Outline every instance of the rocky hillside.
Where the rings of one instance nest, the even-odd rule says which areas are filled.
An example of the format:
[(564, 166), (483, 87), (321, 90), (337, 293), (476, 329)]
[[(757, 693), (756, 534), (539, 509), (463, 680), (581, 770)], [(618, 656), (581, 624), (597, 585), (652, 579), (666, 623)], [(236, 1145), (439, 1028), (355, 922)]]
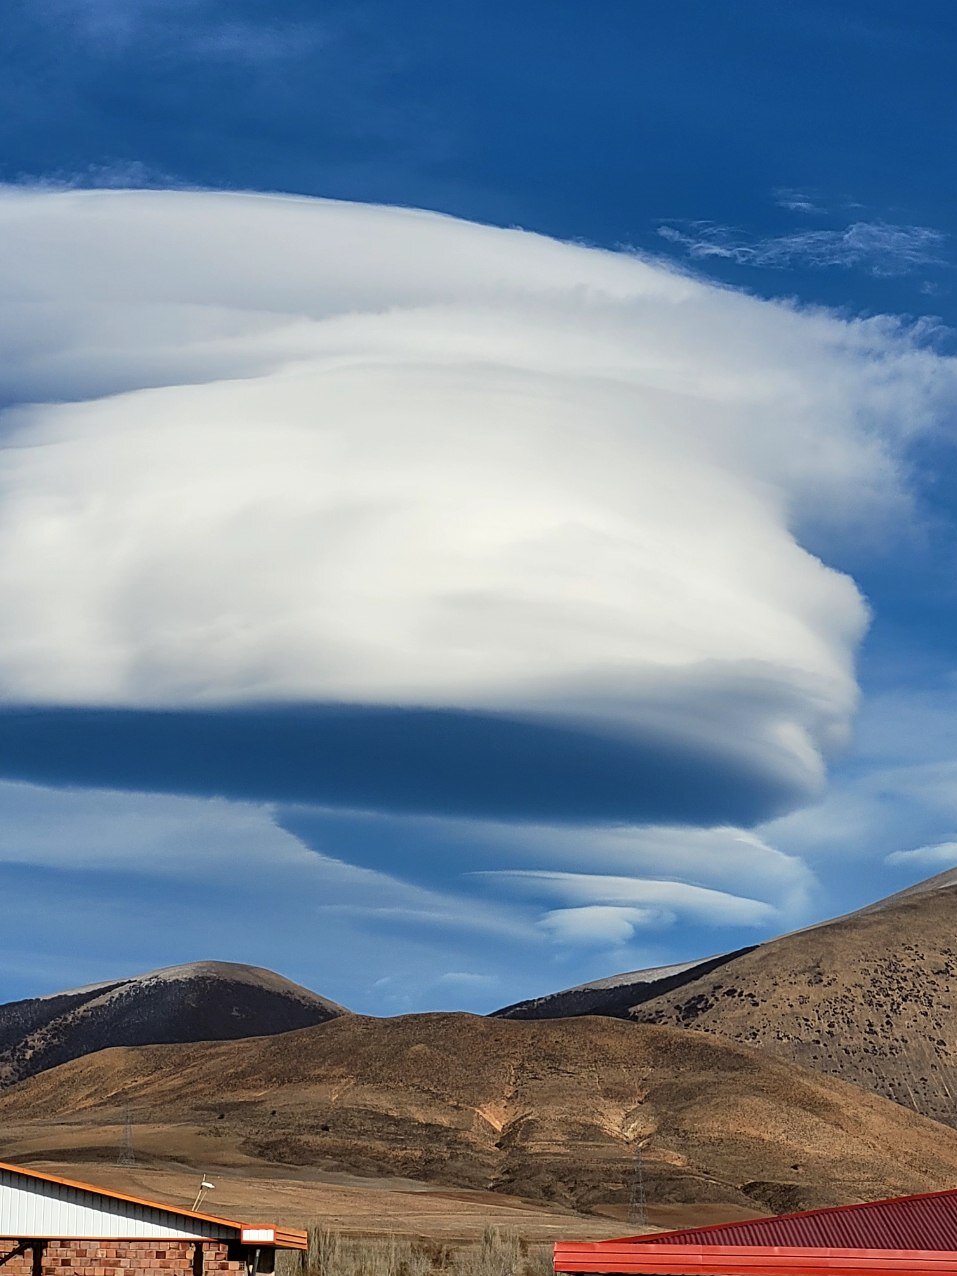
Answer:
[(167, 968), (131, 978), (0, 1005), (0, 1085), (8, 1085), (67, 1061), (112, 1046), (230, 1039), (279, 1033), (323, 1022), (345, 1012), (342, 1007), (268, 970), (239, 964), (207, 961)]
[(620, 1016), (644, 1023), (693, 1028), (717, 1034), (855, 1083), (935, 1119), (957, 1125), (957, 870), (949, 870), (858, 911), (751, 948), (684, 965), (621, 974), (504, 1008), (495, 1015), (508, 1018), (549, 1018), (580, 1014)]
[(636, 1005), (629, 1013), (638, 1022), (691, 1027), (756, 1047), (857, 1084), (942, 1122), (957, 1123), (957, 872), (953, 870), (847, 917), (772, 941), (670, 991)]
[(574, 1017), (581, 1015), (603, 1015), (615, 1017), (627, 1017), (632, 1008), (665, 992), (674, 991), (720, 967), (751, 948), (747, 948), (698, 961), (622, 973), (509, 1005), (493, 1012), (492, 1017), (511, 1019), (536, 1019)]
[(377, 1020), (348, 1015), (294, 1033), (245, 1041), (131, 1048), (99, 1052), (38, 1075), (0, 1095), (6, 1157), (62, 1162), (115, 1158), (128, 1108), (138, 1164), (226, 1165), (275, 1174), (278, 1166), (422, 1180), (457, 1188), (488, 1188), (584, 1209), (628, 1205), (639, 1148), (646, 1195), (651, 1202), (722, 1202), (747, 1209), (803, 1207), (941, 1187), (957, 1181), (957, 1134), (906, 1109), (821, 1074), (705, 1034), (599, 1018), (521, 1022), (442, 1013)]

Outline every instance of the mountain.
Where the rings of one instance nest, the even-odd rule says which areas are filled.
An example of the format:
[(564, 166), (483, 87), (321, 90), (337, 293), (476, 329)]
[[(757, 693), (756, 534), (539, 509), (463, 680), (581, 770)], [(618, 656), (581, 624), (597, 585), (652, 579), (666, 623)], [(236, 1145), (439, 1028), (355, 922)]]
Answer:
[(280, 1037), (106, 1050), (40, 1073), (0, 1095), (5, 1156), (22, 1161), (114, 1161), (128, 1110), (138, 1164), (245, 1167), (244, 1172), (303, 1174), (308, 1169), (418, 1179), (460, 1189), (491, 1189), (592, 1211), (628, 1206), (639, 1165), (648, 1201), (722, 1203), (756, 1210), (794, 1208), (937, 1188), (957, 1182), (957, 1133), (837, 1080), (706, 1034), (597, 1018), (522, 1022), (449, 1013), (376, 1020), (348, 1014)]
[(768, 1051), (859, 1085), (935, 1119), (957, 1126), (957, 869), (848, 916), (770, 942), (675, 990), (642, 1002), (630, 1012), (639, 1022), (690, 1026)]
[(633, 1007), (662, 993), (680, 988), (700, 976), (705, 975), (751, 949), (745, 948), (733, 952), (691, 962), (622, 973), (509, 1005), (493, 1012), (491, 1017), (511, 1019), (538, 1019), (572, 1017), (583, 1015), (602, 1015), (626, 1018)]
[(656, 971), (619, 976), (497, 1012), (509, 1016), (576, 1013), (624, 1015), (637, 1022), (696, 1028), (850, 1081), (935, 1119), (957, 1126), (957, 870), (950, 870), (848, 915), (779, 938), (752, 948), (678, 968), (665, 977), (647, 978)]
[(143, 975), (0, 1005), (0, 1085), (8, 1085), (77, 1057), (112, 1046), (231, 1039), (286, 1032), (322, 1022), (346, 1012), (340, 1006), (268, 970), (234, 963), (204, 961), (157, 970)]

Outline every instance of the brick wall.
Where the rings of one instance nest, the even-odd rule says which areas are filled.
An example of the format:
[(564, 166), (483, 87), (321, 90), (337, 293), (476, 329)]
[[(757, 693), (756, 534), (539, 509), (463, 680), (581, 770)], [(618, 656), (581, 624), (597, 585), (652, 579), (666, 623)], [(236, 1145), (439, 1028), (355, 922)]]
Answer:
[(137, 1272), (153, 1276), (246, 1276), (245, 1260), (229, 1257), (230, 1249), (226, 1242), (213, 1241), (101, 1240), (72, 1240), (22, 1241), (11, 1239), (0, 1239), (0, 1276), (134, 1276)]

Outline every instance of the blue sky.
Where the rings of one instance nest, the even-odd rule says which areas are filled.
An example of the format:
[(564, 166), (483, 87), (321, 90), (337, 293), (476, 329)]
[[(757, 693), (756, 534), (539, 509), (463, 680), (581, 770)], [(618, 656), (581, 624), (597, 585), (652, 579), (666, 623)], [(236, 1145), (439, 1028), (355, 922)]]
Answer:
[[(172, 0), (9, 0), (0, 44), (0, 877), (19, 904), (0, 966), (4, 999), (207, 956), (270, 965), (360, 1010), (483, 1009), (593, 977), (735, 947), (854, 906), (957, 863), (954, 631), (955, 181), (951, 129), (957, 19), (949, 5), (870, 3), (314, 3)], [(245, 191), (348, 203), (250, 199)]]

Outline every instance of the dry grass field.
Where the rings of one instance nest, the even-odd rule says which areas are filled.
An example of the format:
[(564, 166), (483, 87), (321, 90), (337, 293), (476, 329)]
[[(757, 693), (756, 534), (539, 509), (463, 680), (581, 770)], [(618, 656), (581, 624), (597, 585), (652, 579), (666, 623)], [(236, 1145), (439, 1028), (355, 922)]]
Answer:
[(32, 1167), (179, 1206), (192, 1204), (201, 1173), (208, 1173), (217, 1186), (202, 1205), (209, 1213), (251, 1222), (262, 1221), (305, 1227), (316, 1225), (336, 1235), (383, 1239), (427, 1240), (454, 1245), (477, 1243), (489, 1228), (539, 1245), (567, 1237), (598, 1238), (615, 1236), (629, 1230), (626, 1210), (618, 1220), (589, 1216), (500, 1193), (454, 1189), (405, 1179), (378, 1179), (279, 1166), (269, 1169), (220, 1167), (207, 1163), (193, 1169), (177, 1163), (123, 1167), (100, 1161), (33, 1160)]

